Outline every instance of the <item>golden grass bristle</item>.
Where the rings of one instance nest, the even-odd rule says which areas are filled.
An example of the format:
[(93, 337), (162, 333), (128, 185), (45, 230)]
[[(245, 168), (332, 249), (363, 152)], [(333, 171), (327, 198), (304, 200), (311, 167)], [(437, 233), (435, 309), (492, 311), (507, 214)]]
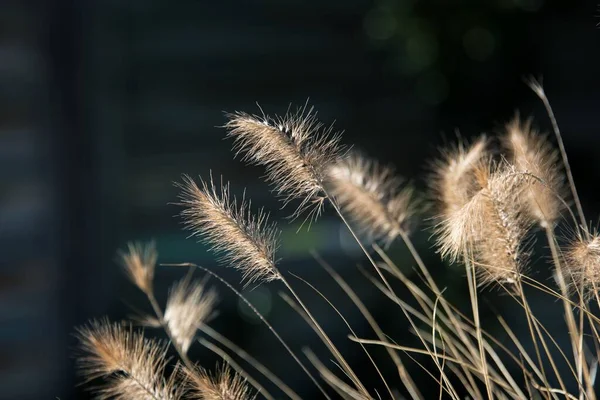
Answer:
[(251, 164), (266, 166), (266, 178), (274, 187), (276, 193), (287, 203), (298, 198), (301, 203), (292, 216), (296, 217), (306, 210), (310, 210), (309, 215), (316, 218), (319, 214), (326, 196), (323, 190), (328, 166), (341, 155), (340, 135), (333, 132), (331, 127), (327, 128), (317, 120), (312, 108), (308, 109), (304, 107), (293, 113), (288, 113), (284, 116), (271, 118), (265, 115), (261, 117), (241, 112), (228, 114), (229, 120), (225, 126), (229, 131), (227, 136), (233, 138), (236, 155), (243, 154), (242, 159)]
[(153, 281), (155, 268), (158, 255), (154, 242), (145, 244), (139, 243), (128, 243), (127, 251), (120, 252), (121, 262), (130, 280), (141, 290), (147, 294), (151, 294), (153, 289)]
[(463, 207), (479, 189), (473, 178), (473, 171), (475, 167), (480, 161), (488, 158), (488, 141), (486, 137), (482, 136), (469, 146), (465, 142), (461, 142), (454, 147), (443, 151), (441, 159), (437, 160), (433, 165), (433, 174), (431, 178), (431, 187), (434, 193), (435, 200), (438, 204), (438, 218), (443, 219), (462, 209)]
[(359, 227), (362, 232), (372, 241), (383, 240), (389, 245), (401, 232), (408, 233), (410, 220), (417, 213), (417, 203), (412, 186), (402, 185), (402, 181), (394, 175), (394, 168), (380, 165), (377, 161), (369, 159), (359, 154), (354, 153), (345, 158), (341, 159), (330, 167), (328, 186), (330, 192), (341, 207)]
[(553, 226), (555, 222), (559, 217), (564, 204), (559, 197), (565, 195), (564, 180), (560, 165), (560, 153), (551, 146), (546, 135), (542, 135), (533, 128), (531, 118), (523, 122), (518, 115), (506, 125), (506, 132), (502, 139), (504, 147), (508, 150), (511, 161), (518, 170), (529, 173), (543, 181), (541, 182), (532, 180), (528, 188), (524, 193), (523, 199), (527, 202), (527, 212), (543, 227)]
[(214, 309), (218, 299), (217, 293), (212, 289), (207, 290), (204, 284), (199, 281), (190, 282), (188, 278), (184, 278), (173, 286), (168, 297), (164, 318), (173, 339), (186, 354), (195, 336), (197, 331), (208, 319), (214, 315)]
[(494, 281), (512, 283), (523, 268), (528, 257), (526, 235), (531, 225), (531, 220), (526, 215), (523, 209), (523, 203), (518, 200), (528, 186), (531, 178), (516, 170), (514, 166), (504, 163), (498, 165), (488, 162), (480, 162), (473, 170), (474, 181), (479, 190), (463, 208), (455, 212), (438, 225), (440, 252), (452, 261), (467, 256), (472, 261), (480, 275), (479, 285), (484, 285)]
[(104, 378), (104, 385), (93, 389), (99, 399), (182, 399), (182, 388), (175, 384), (174, 375), (165, 379), (165, 367), (167, 362), (165, 346), (155, 341), (144, 338), (142, 334), (134, 332), (131, 327), (124, 327), (106, 320), (92, 321), (89, 325), (78, 329), (78, 336), (81, 348), (84, 353), (78, 360), (81, 371), (89, 381), (100, 377)]
[(182, 189), (180, 196), (181, 204), (185, 208), (181, 213), (187, 228), (192, 231), (192, 235), (200, 237), (209, 245), (211, 250), (220, 255), (220, 261), (241, 271), (243, 275), (243, 279), (246, 283), (271, 281), (281, 278), (275, 264), (275, 253), (278, 246), (279, 231), (274, 224), (268, 221), (268, 216), (261, 208), (256, 215), (250, 214), (250, 205), (243, 200), (238, 205), (235, 198), (231, 199), (229, 192), (229, 184), (221, 185), (221, 189), (217, 190), (211, 178), (209, 183), (201, 181), (201, 185), (197, 185), (192, 178), (185, 176), (182, 183), (178, 186)]
[(222, 367), (218, 367), (213, 376), (203, 368), (196, 366), (193, 371), (186, 368), (182, 368), (183, 373), (189, 386), (190, 394), (195, 398), (206, 400), (249, 400), (257, 398), (251, 392), (244, 378), (235, 372), (225, 363)]
[(571, 278), (568, 283), (572, 293), (578, 291), (583, 283), (584, 293), (581, 294), (588, 300), (597, 291), (600, 284), (600, 236), (597, 231), (588, 236), (578, 235), (568, 244), (564, 250), (565, 264), (567, 271), (565, 275)]

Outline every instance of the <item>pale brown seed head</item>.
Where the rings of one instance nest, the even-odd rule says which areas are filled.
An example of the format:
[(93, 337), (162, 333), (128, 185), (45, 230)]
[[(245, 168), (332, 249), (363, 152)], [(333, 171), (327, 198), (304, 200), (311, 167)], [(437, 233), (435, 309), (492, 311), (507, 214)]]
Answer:
[(174, 285), (169, 294), (164, 319), (167, 324), (173, 340), (176, 341), (180, 349), (186, 354), (194, 338), (197, 331), (213, 314), (218, 298), (216, 292), (212, 289), (207, 290), (204, 284), (199, 281), (190, 282), (188, 278), (184, 278), (179, 282)]
[(543, 227), (552, 226), (560, 216), (561, 211), (564, 207), (561, 197), (565, 195), (564, 178), (560, 166), (560, 159), (558, 151), (551, 146), (546, 135), (541, 135), (531, 127), (531, 120), (521, 121), (518, 115), (506, 125), (506, 132), (503, 137), (503, 144), (509, 154), (510, 160), (518, 170), (529, 173), (541, 181), (532, 180), (521, 201), (527, 202), (526, 211)]
[(410, 220), (417, 211), (417, 202), (414, 196), (414, 190), (410, 185), (402, 185), (401, 180), (395, 176), (393, 168), (381, 166), (378, 162), (355, 153), (345, 158), (341, 159), (330, 167), (328, 186), (329, 191), (341, 207), (371, 240), (383, 240), (387, 243), (391, 243), (401, 232), (408, 233)]
[(210, 247), (214, 251), (220, 255), (219, 260), (223, 263), (234, 267), (243, 273), (243, 279), (246, 283), (271, 281), (281, 278), (275, 264), (275, 253), (278, 246), (278, 241), (279, 232), (274, 224), (268, 222), (268, 215), (264, 213), (262, 209), (255, 215), (250, 213), (250, 206), (243, 199), (238, 206), (235, 200), (230, 198), (229, 185), (222, 185), (218, 191), (211, 179), (209, 183), (203, 182), (198, 186), (191, 178), (186, 176), (183, 183), (178, 186), (182, 189), (180, 196), (181, 204), (185, 208), (181, 213), (187, 228), (192, 231), (192, 235), (201, 237)]
[(437, 209), (435, 231), (438, 235), (437, 241), (441, 255), (453, 262), (462, 257), (466, 247), (474, 233), (473, 220), (471, 216), (474, 208), (480, 206), (477, 198), (474, 202), (472, 198), (480, 193), (482, 186), (475, 176), (476, 167), (489, 159), (487, 148), (488, 143), (486, 137), (481, 137), (470, 146), (461, 141), (456, 146), (443, 150), (442, 157), (434, 162), (430, 183)]
[(495, 281), (509, 283), (514, 282), (517, 276), (523, 269), (528, 257), (526, 235), (530, 227), (530, 220), (524, 215), (522, 202), (517, 201), (527, 187), (530, 178), (516, 170), (514, 166), (504, 163), (496, 167), (488, 162), (481, 162), (473, 169), (473, 179), (479, 189), (461, 209), (453, 213), (438, 226), (439, 237), (438, 242), (442, 254), (452, 261), (465, 257), (476, 266), (480, 277), (479, 282), (482, 286)]
[(102, 376), (105, 382), (103, 386), (94, 389), (99, 399), (131, 399), (135, 398), (150, 399), (178, 399), (182, 397), (182, 390), (176, 386), (173, 379), (165, 379), (166, 353), (166, 347), (152, 340), (146, 339), (140, 334), (133, 332), (131, 326), (127, 327), (109, 323), (107, 320), (93, 321), (87, 326), (78, 329), (78, 336), (83, 354), (78, 360), (80, 370), (89, 381)]
[(127, 251), (120, 252), (121, 262), (130, 280), (142, 291), (147, 294), (152, 293), (153, 287), (153, 280), (157, 257), (155, 243), (151, 242), (146, 244), (138, 243), (129, 243)]
[(593, 295), (598, 289), (600, 285), (600, 235), (596, 232), (588, 237), (580, 235), (573, 239), (564, 250), (567, 282), (572, 292), (580, 291), (582, 283), (584, 292), (582, 295), (587, 298)]
[(489, 157), (487, 149), (488, 143), (486, 138), (482, 136), (471, 145), (467, 146), (464, 142), (460, 142), (456, 147), (443, 151), (441, 159), (436, 161), (433, 166), (434, 172), (430, 181), (436, 203), (438, 204), (438, 220), (442, 220), (450, 216), (455, 212), (459, 211), (473, 196), (480, 189), (474, 180), (473, 173), (474, 168), (481, 160), (485, 160)]
[(309, 216), (316, 218), (320, 212), (325, 198), (323, 187), (327, 172), (327, 167), (339, 157), (342, 151), (339, 143), (340, 135), (333, 133), (331, 128), (325, 128), (317, 119), (312, 109), (301, 108), (295, 113), (289, 113), (282, 117), (271, 118), (266, 116), (261, 117), (239, 112), (228, 115), (230, 121), (224, 126), (229, 130), (228, 137), (234, 138), (234, 148), (237, 154), (243, 154), (243, 160), (251, 164), (266, 166), (266, 179), (274, 185), (276, 193), (282, 197), (286, 204), (292, 200), (299, 199), (301, 203), (292, 216), (297, 218), (304, 210), (309, 210)]
[(244, 379), (239, 374), (232, 372), (228, 364), (216, 369), (214, 376), (201, 367), (197, 367), (192, 371), (186, 368), (181, 369), (184, 375), (191, 391), (193, 395), (205, 400), (248, 400), (255, 399), (256, 396), (252, 395)]
[(480, 235), (474, 248), (475, 265), (480, 266), (482, 271), (480, 283), (500, 282), (513, 283), (524, 268), (528, 257), (526, 235), (531, 226), (529, 218), (525, 215), (523, 205), (519, 200), (530, 186), (531, 179), (517, 171), (513, 165), (503, 164), (495, 169), (485, 168), (486, 179), (483, 191), (485, 199), (482, 203), (482, 208), (475, 214), (478, 233)]

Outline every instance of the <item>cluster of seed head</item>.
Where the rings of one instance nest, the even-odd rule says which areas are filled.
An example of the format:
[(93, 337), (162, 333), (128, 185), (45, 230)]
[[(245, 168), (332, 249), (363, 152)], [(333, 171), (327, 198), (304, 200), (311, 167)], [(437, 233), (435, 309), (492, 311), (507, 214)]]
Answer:
[(495, 161), (489, 149), (489, 141), (483, 137), (467, 148), (463, 143), (446, 153), (435, 165), (433, 183), (438, 204), (437, 222), (438, 244), (442, 255), (453, 261), (461, 259), (472, 263), (480, 274), (479, 284), (494, 282), (514, 282), (525, 268), (529, 253), (529, 233), (535, 222), (543, 227), (552, 226), (559, 217), (563, 202), (560, 197), (562, 181), (557, 154), (544, 137), (532, 129), (530, 121), (523, 123), (517, 118), (508, 124), (501, 140), (503, 147), (509, 153), (499, 161)]

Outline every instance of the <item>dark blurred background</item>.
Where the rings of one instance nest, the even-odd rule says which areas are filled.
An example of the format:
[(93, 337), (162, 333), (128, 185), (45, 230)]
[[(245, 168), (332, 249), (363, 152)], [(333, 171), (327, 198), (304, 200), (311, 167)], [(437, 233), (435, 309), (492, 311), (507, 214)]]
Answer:
[[(547, 130), (550, 126), (539, 100), (523, 83), (524, 76), (541, 74), (561, 127), (588, 219), (595, 221), (599, 210), (600, 135), (598, 131), (600, 44), (598, 9), (595, 1), (503, 0), (480, 1), (352, 0), (161, 1), (151, 0), (60, 1), (4, 0), (0, 10), (0, 399), (87, 398), (73, 367), (74, 329), (88, 320), (108, 315), (113, 321), (129, 317), (133, 309), (149, 310), (144, 298), (126, 279), (116, 263), (116, 251), (130, 240), (156, 240), (162, 262), (194, 261), (217, 271), (239, 288), (239, 274), (217, 265), (205, 247), (186, 237), (177, 214), (177, 189), (172, 185), (183, 174), (208, 176), (210, 170), (232, 182), (232, 190), (240, 195), (245, 187), (254, 204), (267, 207), (283, 229), (282, 267), (315, 283), (344, 314), (360, 336), (374, 337), (356, 310), (308, 253), (315, 249), (352, 283), (389, 335), (399, 342), (417, 345), (400, 311), (365, 281), (355, 264), (364, 260), (330, 209), (309, 231), (283, 219), (292, 209), (282, 210), (260, 178), (262, 169), (246, 167), (232, 156), (230, 141), (224, 140), (224, 111), (260, 112), (256, 102), (269, 114), (285, 112), (290, 104), (301, 105), (309, 99), (323, 121), (345, 131), (343, 141), (396, 166), (399, 173), (425, 189), (427, 164), (442, 145), (456, 140), (455, 128), (465, 137), (495, 131), (519, 109), (523, 115), (535, 115), (538, 127)], [(319, 398), (305, 376), (267, 331), (225, 287), (214, 282), (221, 294), (220, 315), (210, 324), (264, 362), (305, 398)], [(296, 350), (308, 345), (331, 367), (323, 347), (294, 312), (279, 297), (280, 285), (272, 284), (244, 291)], [(367, 385), (382, 392), (382, 385), (356, 346), (345, 339), (348, 332), (334, 312), (302, 282), (291, 281), (352, 363), (358, 366)], [(427, 231), (413, 237), (438, 281), (460, 305), (467, 293), (460, 270), (448, 268), (438, 260)], [(161, 266), (156, 275), (157, 293), (162, 302), (171, 283), (186, 272)], [(189, 351), (192, 358), (211, 368), (219, 358), (197, 344)], [(410, 273), (413, 262), (400, 242), (389, 250), (400, 266)], [(382, 349), (372, 349), (392, 383), (397, 375)], [(511, 307), (510, 299), (487, 291), (497, 313)], [(409, 369), (426, 394), (430, 379), (412, 363)], [(560, 320), (560, 306), (542, 309), (548, 323)], [(544, 254), (535, 258), (533, 269), (547, 275)], [(493, 325), (493, 314), (483, 317)]]

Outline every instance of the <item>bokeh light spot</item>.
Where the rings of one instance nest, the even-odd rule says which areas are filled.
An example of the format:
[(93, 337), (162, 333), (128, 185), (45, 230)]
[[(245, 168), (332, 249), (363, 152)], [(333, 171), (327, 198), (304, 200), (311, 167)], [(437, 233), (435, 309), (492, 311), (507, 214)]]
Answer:
[(432, 71), (421, 75), (417, 81), (415, 89), (417, 96), (425, 103), (429, 105), (437, 105), (443, 102), (448, 97), (449, 89), (448, 82), (444, 75), (436, 71)]
[(513, 0), (516, 6), (524, 10), (524, 11), (533, 12), (540, 10), (544, 2), (543, 0)]
[[(252, 289), (245, 290), (243, 294), (249, 302), (253, 304), (260, 313), (267, 318), (272, 308), (272, 294), (269, 288), (267, 288), (264, 284)], [(260, 324), (261, 320), (243, 300), (238, 299), (238, 311), (242, 318), (248, 322), (255, 324)]]
[(437, 58), (438, 52), (438, 45), (436, 37), (432, 34), (427, 32), (417, 32), (407, 38), (405, 48), (406, 55), (405, 70), (407, 72), (418, 72), (434, 64)]
[(467, 55), (472, 59), (478, 61), (484, 61), (490, 57), (494, 53), (496, 42), (494, 35), (487, 29), (482, 27), (473, 27), (464, 34), (463, 39), (463, 46)]
[(380, 7), (372, 10), (366, 15), (364, 22), (364, 30), (369, 37), (376, 40), (385, 40), (390, 38), (395, 34), (397, 26), (397, 21), (393, 13), (387, 7)]

